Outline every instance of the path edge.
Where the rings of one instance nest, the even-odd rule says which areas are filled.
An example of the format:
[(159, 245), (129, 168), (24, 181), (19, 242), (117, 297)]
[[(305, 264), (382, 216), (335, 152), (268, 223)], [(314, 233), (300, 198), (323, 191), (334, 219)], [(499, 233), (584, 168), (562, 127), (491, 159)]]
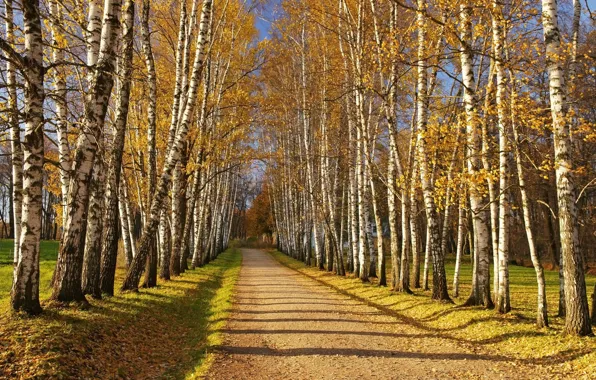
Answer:
[(237, 252), (233, 253), (240, 256), (239, 265), (228, 269), (223, 274), (223, 282), (221, 287), (217, 290), (215, 300), (219, 297), (229, 283), (231, 283), (230, 295), (225, 301), (229, 304), (221, 314), (211, 316), (210, 319), (215, 319), (207, 325), (210, 332), (206, 337), (207, 343), (203, 349), (204, 355), (196, 365), (193, 372), (187, 374), (184, 379), (203, 379), (207, 375), (215, 360), (217, 350), (223, 343), (224, 331), (228, 324), (230, 316), (233, 311), (233, 307), (236, 301), (236, 290), (237, 284), (243, 264), (244, 256), (240, 247), (232, 247), (229, 249)]

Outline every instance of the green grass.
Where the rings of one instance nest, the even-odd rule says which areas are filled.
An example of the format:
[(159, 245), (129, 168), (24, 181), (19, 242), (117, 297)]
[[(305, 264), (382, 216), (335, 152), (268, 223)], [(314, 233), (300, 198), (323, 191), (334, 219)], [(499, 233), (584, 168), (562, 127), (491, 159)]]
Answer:
[[(461, 307), (470, 291), (472, 268), (468, 257), (461, 268), (460, 287), (460, 298), (454, 299), (456, 305), (440, 303), (430, 300), (430, 292), (415, 288), (413, 295), (392, 292), (388, 288), (377, 286), (373, 283), (363, 283), (358, 279), (350, 277), (340, 277), (305, 265), (277, 251), (271, 251), (272, 256), (281, 263), (333, 288), (343, 293), (359, 299), (431, 333), (446, 337), (467, 346), (473, 346), (475, 350), (503, 355), (515, 360), (519, 360), (551, 367), (554, 372), (566, 377), (572, 374), (578, 378), (584, 377), (589, 378), (596, 373), (596, 337), (579, 338), (562, 334), (564, 319), (556, 317), (558, 304), (558, 273), (554, 271), (546, 271), (547, 290), (549, 311), (550, 328), (537, 330), (535, 326), (536, 290), (536, 282), (533, 268), (510, 266), (512, 312), (504, 315), (477, 307)], [(446, 264), (450, 293), (454, 269), (453, 259), (449, 259)], [(587, 276), (588, 291), (593, 288), (596, 276)]]
[[(59, 248), (59, 241), (42, 241), (40, 244), (40, 298), (44, 299), (49, 297), (51, 292), (50, 283), (54, 270)], [(13, 259), (13, 240), (0, 240), (0, 311), (8, 307), (9, 300), (12, 283)]]
[[(92, 307), (85, 311), (72, 307), (59, 308), (44, 301), (49, 295), (49, 282), (54, 268), (57, 246), (56, 242), (43, 242), (41, 263), (42, 288), (41, 295), (44, 311), (40, 316), (34, 317), (9, 312), (8, 294), (12, 275), (11, 256), (7, 264), (0, 265), (0, 356), (0, 377), (47, 378), (168, 378), (176, 379), (193, 378), (205, 372), (211, 362), (213, 348), (221, 343), (221, 332), (230, 311), (234, 285), (239, 274), (242, 257), (237, 249), (230, 249), (206, 266), (186, 273), (167, 282), (160, 282), (157, 288), (143, 289), (138, 293), (121, 294), (101, 300), (89, 299)], [(12, 243), (3, 241), (0, 247), (0, 260), (5, 261)], [(120, 267), (117, 271), (117, 287), (121, 284), (125, 270)]]

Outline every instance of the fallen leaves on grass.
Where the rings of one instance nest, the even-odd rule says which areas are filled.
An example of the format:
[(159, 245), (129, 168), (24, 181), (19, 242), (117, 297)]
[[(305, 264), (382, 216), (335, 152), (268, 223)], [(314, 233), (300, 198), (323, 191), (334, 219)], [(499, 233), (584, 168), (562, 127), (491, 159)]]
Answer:
[[(81, 310), (73, 307), (59, 308), (45, 306), (44, 313), (36, 317), (28, 317), (21, 314), (11, 314), (6, 307), (0, 317), (0, 377), (21, 378), (132, 378), (144, 379), (158, 377), (177, 378), (188, 376), (201, 369), (208, 348), (216, 344), (221, 324), (229, 310), (233, 287), (239, 272), (241, 256), (237, 250), (229, 250), (208, 265), (161, 284), (157, 288), (144, 290), (136, 294), (125, 294), (99, 300), (89, 299), (92, 306), (89, 310)], [(117, 282), (122, 281), (123, 271), (119, 269)]]

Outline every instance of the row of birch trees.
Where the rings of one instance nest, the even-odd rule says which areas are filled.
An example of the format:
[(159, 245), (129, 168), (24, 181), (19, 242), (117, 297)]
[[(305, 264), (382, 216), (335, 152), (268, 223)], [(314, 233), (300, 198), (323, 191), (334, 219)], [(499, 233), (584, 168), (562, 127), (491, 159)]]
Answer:
[[(165, 280), (211, 261), (229, 245), (231, 225), (242, 172), (246, 170), (247, 138), (253, 114), (250, 97), (255, 85), (254, 74), (261, 61), (250, 5), (240, 0), (192, 0), (177, 2), (154, 0), (66, 0), (4, 0), (2, 21), (5, 25), (0, 41), (2, 71), (0, 144), (10, 145), (12, 205), (14, 212), (14, 275), (11, 296), (12, 309), (34, 314), (42, 311), (39, 296), (39, 265), (43, 194), (54, 190), (59, 201), (55, 206), (61, 230), (60, 247), (52, 282), (52, 301), (87, 303), (86, 294), (96, 298), (113, 294), (117, 285), (123, 292), (156, 286), (158, 278)], [(115, 285), (115, 276), (119, 263), (127, 268), (123, 282)]]
[[(555, 0), (455, 1), (415, 0), (302, 0), (282, 2), (279, 19), (274, 23), (267, 64), (263, 70), (262, 145), (269, 158), (267, 180), (279, 249), (291, 256), (340, 275), (351, 273), (364, 281), (376, 276), (378, 283), (407, 294), (414, 288), (430, 289), (434, 300), (447, 303), (460, 296), (460, 270), (464, 255), (470, 254), (473, 266), (472, 286), (464, 305), (480, 305), (507, 314), (511, 309), (509, 267), (512, 260), (530, 262), (535, 270), (537, 287), (536, 326), (549, 326), (544, 264), (560, 268), (559, 316), (566, 316), (565, 332), (587, 336), (592, 330), (584, 270), (595, 261), (595, 178), (594, 55), (594, 27), (579, 0), (557, 4)], [(455, 256), (455, 278), (447, 279), (445, 268), (446, 255)], [(593, 301), (592, 321), (596, 320)]]

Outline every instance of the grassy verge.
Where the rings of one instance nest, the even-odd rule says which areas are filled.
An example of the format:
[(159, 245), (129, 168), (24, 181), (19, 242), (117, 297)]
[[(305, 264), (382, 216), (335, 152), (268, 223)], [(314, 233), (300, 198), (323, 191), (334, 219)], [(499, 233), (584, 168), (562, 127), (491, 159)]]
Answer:
[[(143, 290), (135, 294), (121, 294), (102, 300), (90, 300), (92, 306), (89, 310), (45, 308), (43, 315), (32, 318), (8, 311), (7, 291), (3, 282), (0, 286), (0, 364), (0, 377), (43, 378), (192, 378), (203, 373), (210, 363), (212, 348), (220, 343), (222, 328), (230, 311), (234, 285), (240, 270), (241, 256), (238, 250), (230, 249), (206, 266), (186, 273), (153, 289)], [(119, 268), (117, 274), (117, 285), (122, 281), (124, 270)], [(51, 272), (42, 270), (42, 285), (44, 276), (51, 279)], [(13, 265), (0, 265), (0, 271), (11, 269)], [(49, 289), (42, 290), (42, 297)]]
[[(358, 278), (342, 277), (310, 267), (277, 251), (271, 251), (272, 256), (282, 264), (308, 276), (345, 294), (365, 302), (383, 311), (431, 333), (444, 337), (479, 351), (502, 355), (514, 360), (551, 366), (554, 372), (560, 375), (590, 378), (596, 373), (596, 338), (592, 337), (581, 338), (561, 335), (564, 319), (555, 317), (558, 283), (556, 272), (547, 272), (551, 328), (538, 330), (534, 326), (535, 317), (536, 289), (533, 268), (511, 266), (511, 297), (514, 309), (510, 314), (500, 315), (493, 311), (475, 307), (460, 307), (465, 299), (455, 298), (456, 306), (438, 303), (431, 300), (429, 291), (415, 290), (413, 295), (391, 292), (388, 288), (377, 286), (373, 283), (362, 283)], [(468, 296), (470, 288), (471, 267), (467, 262), (462, 269), (462, 281), (461, 295)], [(453, 273), (453, 263), (448, 261), (447, 272), (451, 280)], [(590, 275), (588, 282), (592, 287), (596, 278)]]

